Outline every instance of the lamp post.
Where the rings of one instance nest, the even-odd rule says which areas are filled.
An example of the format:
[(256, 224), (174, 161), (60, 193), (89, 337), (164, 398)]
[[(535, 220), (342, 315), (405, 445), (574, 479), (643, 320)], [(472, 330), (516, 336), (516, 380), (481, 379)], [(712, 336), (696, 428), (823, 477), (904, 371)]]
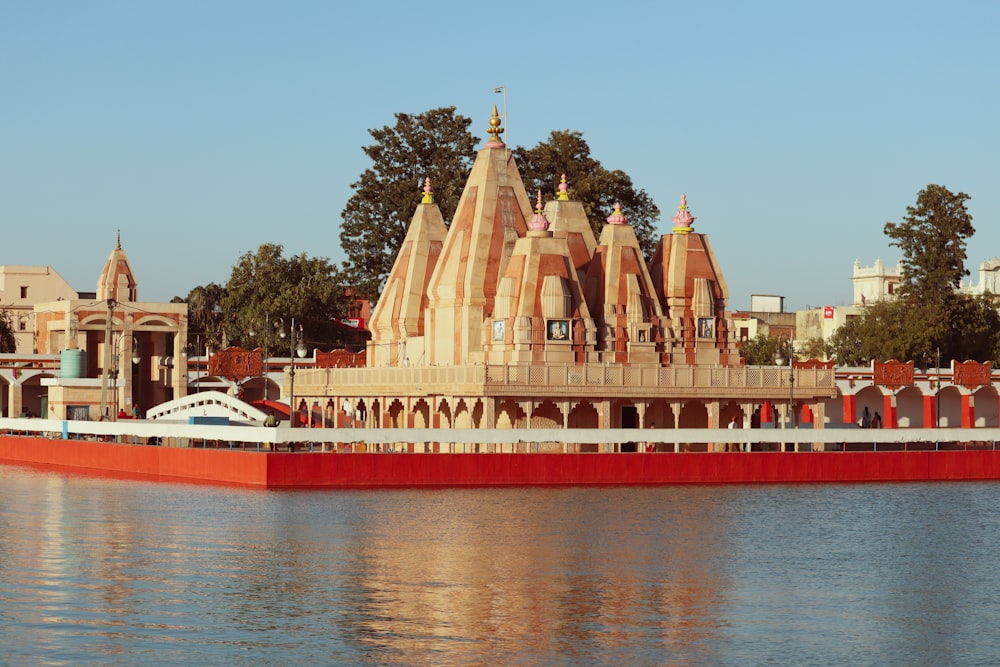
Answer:
[[(302, 359), (308, 353), (303, 341), (303, 332), (301, 323), (296, 326), (295, 318), (292, 316), (290, 327), (288, 331), (290, 357), (289, 390), (290, 424), (291, 429), (295, 427), (296, 415), (297, 409), (295, 403), (294, 381), (295, 379), (295, 363), (296, 355)], [(283, 339), (287, 334), (282, 323), (280, 335)]]
[[(112, 373), (112, 377), (114, 381), (114, 395), (115, 397), (113, 413), (111, 419), (117, 422), (119, 407), (119, 401), (118, 380), (120, 368), (120, 359), (124, 351), (121, 344), (126, 338), (125, 334), (120, 334), (115, 344), (115, 355)], [(138, 344), (135, 336), (130, 336), (132, 344), (132, 351), (131, 360), (133, 364), (137, 364), (141, 361), (138, 352)]]
[[(794, 344), (789, 337), (789, 357), (788, 361), (789, 365), (789, 411), (788, 424), (787, 428), (795, 428), (794, 419), (795, 415), (794, 406), (794, 385), (795, 381), (794, 374)], [(782, 354), (779, 342), (779, 347), (775, 357), (775, 361), (778, 366), (784, 365), (785, 360)]]
[[(268, 399), (268, 388), (269, 383), (268, 374), (268, 365), (269, 341), (272, 334), (272, 329), (269, 317), (269, 313), (265, 313), (265, 325), (263, 329), (260, 333), (260, 338), (262, 338), (262, 348), (263, 356), (261, 373), (264, 381), (263, 386), (263, 395), (264, 401)], [(248, 332), (251, 337), (257, 337), (257, 332), (255, 330), (256, 323), (252, 322)], [(277, 322), (273, 324), (277, 327)], [(281, 335), (284, 336), (283, 330)]]
[(940, 388), (941, 384), (940, 351), (939, 346), (936, 350), (936, 379), (935, 402), (935, 428), (940, 428)]

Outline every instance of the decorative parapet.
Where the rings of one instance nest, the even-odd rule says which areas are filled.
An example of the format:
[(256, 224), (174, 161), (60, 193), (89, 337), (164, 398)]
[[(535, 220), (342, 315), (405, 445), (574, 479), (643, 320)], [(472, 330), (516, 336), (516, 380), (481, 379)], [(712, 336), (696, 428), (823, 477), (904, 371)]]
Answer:
[(966, 361), (966, 362), (954, 362), (954, 376), (953, 383), (964, 387), (970, 390), (974, 390), (978, 387), (992, 384), (992, 377), (991, 362), (984, 362)]
[(913, 385), (913, 379), (914, 363), (912, 360), (904, 363), (896, 360), (890, 360), (884, 363), (873, 361), (873, 381), (876, 386), (884, 386), (890, 390), (894, 391), (903, 387)]
[(802, 361), (793, 359), (792, 363), (795, 369), (813, 368), (834, 369), (834, 360), (822, 361), (815, 359), (804, 360)]
[[(614, 394), (632, 397), (656, 397), (753, 398), (783, 396), (788, 389), (789, 369), (774, 367), (729, 367), (583, 364), (575, 365), (474, 365), (452, 366), (303, 369), (296, 371), (297, 394), (317, 396), (334, 395), (377, 395), (422, 396), (437, 394), (498, 396), (508, 394), (546, 398), (569, 396), (581, 397)], [(831, 368), (795, 368), (795, 392), (800, 398), (835, 396), (835, 371)]]
[(262, 353), (260, 348), (253, 350), (246, 350), (238, 346), (234, 346), (219, 351), (211, 355), (209, 359), (209, 374), (220, 377), (224, 377), (234, 382), (239, 382), (245, 378), (258, 376), (262, 374)]
[(345, 349), (340, 349), (329, 352), (325, 352), (318, 350), (315, 351), (315, 368), (364, 367), (366, 364), (366, 351), (355, 353), (349, 351)]

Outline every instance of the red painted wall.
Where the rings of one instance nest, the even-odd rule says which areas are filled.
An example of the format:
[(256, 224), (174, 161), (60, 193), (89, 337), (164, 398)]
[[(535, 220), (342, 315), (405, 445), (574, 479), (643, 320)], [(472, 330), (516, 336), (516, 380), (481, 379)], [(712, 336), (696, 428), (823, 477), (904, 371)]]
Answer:
[(0, 436), (0, 462), (73, 469), (90, 474), (279, 488), (312, 487), (384, 487), (619, 484), (766, 483), (970, 480), (1000, 480), (1000, 450), (880, 452), (750, 453), (532, 454), (263, 453), (254, 451), (177, 448)]

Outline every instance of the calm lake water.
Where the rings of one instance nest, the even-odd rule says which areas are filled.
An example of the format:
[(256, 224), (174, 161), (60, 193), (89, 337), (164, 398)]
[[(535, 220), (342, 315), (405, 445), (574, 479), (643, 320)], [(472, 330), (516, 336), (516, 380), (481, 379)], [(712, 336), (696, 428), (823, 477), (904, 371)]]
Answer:
[(100, 479), (0, 466), (0, 664), (7, 665), (775, 665), (989, 665), (1000, 662), (1000, 483), (939, 484), (553, 488), (280, 492)]

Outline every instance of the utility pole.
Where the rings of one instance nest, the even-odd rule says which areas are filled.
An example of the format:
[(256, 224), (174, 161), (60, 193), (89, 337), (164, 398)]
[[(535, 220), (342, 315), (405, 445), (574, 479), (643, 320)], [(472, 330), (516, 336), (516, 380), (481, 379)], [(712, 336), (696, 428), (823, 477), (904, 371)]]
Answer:
[(102, 418), (107, 418), (108, 392), (108, 378), (112, 357), (112, 337), (114, 310), (117, 304), (114, 299), (108, 299), (106, 303), (107, 307), (106, 323), (102, 365), (101, 388), (100, 409)]

